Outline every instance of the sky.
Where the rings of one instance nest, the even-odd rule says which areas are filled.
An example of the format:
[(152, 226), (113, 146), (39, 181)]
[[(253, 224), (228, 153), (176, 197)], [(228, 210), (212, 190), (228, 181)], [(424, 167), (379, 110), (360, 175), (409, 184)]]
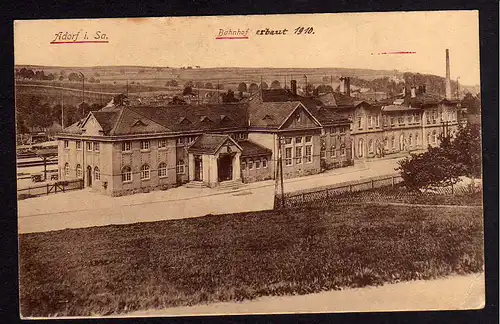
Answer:
[[(56, 20), (34, 20), (16, 21), (14, 28), (15, 65), (86, 66), (118, 65), (179, 67), (184, 66), (225, 67), (319, 68), (324, 67), (377, 69), (418, 72), (445, 76), (445, 49), (450, 49), (451, 78), (467, 85), (479, 84), (480, 78), (479, 55), (479, 27), (477, 11), (435, 11), (427, 12), (354, 13), (193, 17)], [(55, 38), (58, 33), (78, 34), (77, 41), (95, 41), (94, 37), (98, 31), (102, 38), (97, 39), (108, 43), (88, 43), (50, 44), (54, 41), (67, 41)], [(247, 39), (216, 39), (220, 30), (248, 30)], [(257, 35), (257, 31), (266, 28), (273, 30), (288, 30), (285, 35)], [(296, 35), (293, 31), (298, 27), (313, 27), (311, 33)], [(406, 54), (378, 54), (390, 52), (411, 52)], [(83, 39), (86, 31), (88, 39)]]

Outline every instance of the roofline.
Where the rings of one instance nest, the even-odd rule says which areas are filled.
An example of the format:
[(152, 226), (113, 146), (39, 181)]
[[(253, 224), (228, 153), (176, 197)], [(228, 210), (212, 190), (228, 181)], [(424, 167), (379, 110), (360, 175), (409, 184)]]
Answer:
[(298, 101), (296, 102), (298, 102), (296, 107), (294, 108), (277, 128), (278, 130), (282, 128), (284, 124), (285, 124), (298, 108), (300, 105), (306, 111), (317, 125), (322, 126), (322, 125), (306, 107), (302, 102)]

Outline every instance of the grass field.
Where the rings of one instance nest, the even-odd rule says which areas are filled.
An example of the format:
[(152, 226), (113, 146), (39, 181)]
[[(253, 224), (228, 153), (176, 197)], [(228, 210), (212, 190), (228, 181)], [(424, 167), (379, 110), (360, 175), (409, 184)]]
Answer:
[(461, 274), (483, 271), (483, 228), (481, 208), (449, 208), (363, 205), (338, 208), (257, 212), (148, 223), (79, 229), (19, 235), (21, 312), (23, 316), (75, 316), (116, 314), (134, 310), (158, 308), (212, 302), (250, 299), (265, 295), (279, 295), (302, 294), (349, 287), (359, 287), (415, 279), (428, 279), (453, 274)]

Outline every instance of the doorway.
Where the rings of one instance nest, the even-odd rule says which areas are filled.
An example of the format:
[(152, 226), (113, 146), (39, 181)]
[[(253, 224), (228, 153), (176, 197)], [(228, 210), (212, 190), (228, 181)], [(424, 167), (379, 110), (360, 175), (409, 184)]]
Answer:
[(232, 180), (232, 162), (233, 158), (232, 155), (228, 154), (222, 154), (219, 156), (218, 163), (218, 180), (219, 182)]
[(203, 181), (203, 170), (202, 157), (199, 155), (195, 155), (194, 158), (194, 180), (197, 181)]
[(90, 187), (92, 186), (92, 170), (91, 166), (88, 166), (87, 169), (87, 186)]

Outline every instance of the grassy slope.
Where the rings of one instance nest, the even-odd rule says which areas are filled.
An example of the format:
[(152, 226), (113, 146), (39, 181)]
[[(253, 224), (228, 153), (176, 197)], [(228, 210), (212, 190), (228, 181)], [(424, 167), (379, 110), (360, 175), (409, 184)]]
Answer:
[(337, 209), (270, 211), (232, 215), (210, 216), (200, 218), (20, 235), (20, 286), (22, 315), (30, 316), (111, 314), (139, 309), (158, 308), (207, 302), (249, 299), (264, 295), (301, 294), (341, 288), (374, 285), (401, 280), (424, 279), (456, 273), (479, 272), (482, 268), (482, 208), (469, 209), (424, 207), (367, 206), (343, 206), (341, 211)]

